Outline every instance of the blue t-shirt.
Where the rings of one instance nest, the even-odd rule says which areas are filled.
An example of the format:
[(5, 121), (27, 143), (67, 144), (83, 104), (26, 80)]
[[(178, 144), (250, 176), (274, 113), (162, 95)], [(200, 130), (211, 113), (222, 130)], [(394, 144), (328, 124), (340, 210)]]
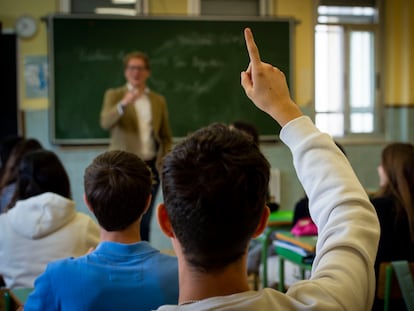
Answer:
[(146, 242), (141, 242), (133, 244), (124, 244), (112, 242), (101, 242), (94, 252), (78, 258), (70, 258), (56, 261), (49, 264), (44, 272), (35, 282), (35, 289), (28, 298), (24, 307), (24, 311), (39, 310), (138, 310), (153, 310), (164, 304), (178, 304), (178, 266), (176, 257), (160, 253)]

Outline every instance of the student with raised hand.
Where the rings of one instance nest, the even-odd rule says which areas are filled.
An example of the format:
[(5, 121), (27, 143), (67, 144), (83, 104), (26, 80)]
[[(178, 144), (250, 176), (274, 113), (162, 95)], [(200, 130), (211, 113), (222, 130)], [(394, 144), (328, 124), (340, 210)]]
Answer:
[(297, 173), (310, 200), (310, 211), (319, 229), (319, 238), (311, 278), (294, 284), (284, 293), (268, 288), (256, 292), (249, 289), (246, 272), (246, 256), (250, 239), (260, 234), (266, 226), (269, 211), (265, 204), (269, 175), (269, 164), (255, 144), (239, 132), (216, 124), (197, 131), (180, 143), (165, 157), (162, 171), (164, 202), (158, 208), (157, 214), (161, 229), (171, 240), (179, 261), (179, 273), (180, 291), (178, 306), (162, 306), (158, 310), (364, 310), (370, 310), (374, 296), (375, 285), (374, 264), (379, 236), (379, 227), (375, 211), (346, 158), (335, 145), (331, 137), (318, 131), (309, 118), (304, 116), (290, 97), (284, 74), (279, 69), (261, 61), (250, 29), (245, 29), (245, 37), (250, 59), (248, 69), (241, 74), (242, 83), (247, 95), (259, 108), (267, 113), (282, 126), (280, 138), (290, 148)]
[(11, 203), (11, 207), (7, 212), (0, 215), (0, 273), (3, 277), (8, 288), (33, 287), (35, 278), (42, 273), (50, 261), (71, 256), (81, 256), (90, 248), (97, 245), (99, 241), (99, 228), (92, 218), (85, 214), (76, 211), (75, 202), (70, 199), (71, 195), (69, 179), (65, 169), (56, 154), (50, 151), (40, 149), (26, 154), (18, 165), (16, 191)]
[(101, 242), (94, 250), (82, 257), (64, 259), (49, 264), (45, 272), (36, 280), (34, 292), (29, 296), (24, 308), (26, 310), (100, 310), (153, 310), (163, 304), (178, 302), (178, 267), (176, 258), (159, 252), (140, 238), (140, 222), (151, 201), (151, 172), (147, 165), (134, 154), (123, 151), (110, 151), (97, 156), (86, 169), (84, 176), (85, 202), (99, 221)]

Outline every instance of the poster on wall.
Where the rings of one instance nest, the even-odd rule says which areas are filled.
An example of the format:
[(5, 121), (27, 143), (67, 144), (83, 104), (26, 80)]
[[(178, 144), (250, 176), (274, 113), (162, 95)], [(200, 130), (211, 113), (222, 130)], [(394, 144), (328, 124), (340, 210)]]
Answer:
[(48, 94), (48, 82), (49, 78), (48, 69), (47, 57), (44, 55), (31, 55), (25, 57), (24, 66), (25, 93), (27, 99), (43, 98), (47, 98)]

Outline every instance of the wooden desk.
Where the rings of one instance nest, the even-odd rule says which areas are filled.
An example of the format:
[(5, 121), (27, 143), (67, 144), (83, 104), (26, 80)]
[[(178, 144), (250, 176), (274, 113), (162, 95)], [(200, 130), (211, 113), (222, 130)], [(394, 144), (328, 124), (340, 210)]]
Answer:
[(290, 229), (293, 219), (293, 211), (289, 210), (290, 211), (283, 210), (279, 210), (270, 214), (268, 222), (267, 227), (261, 236), (257, 238), (261, 241), (262, 246), (262, 250), (261, 259), (263, 270), (261, 278), (262, 284), (263, 289), (268, 286), (267, 271), (268, 244), (270, 236), (275, 230), (286, 229)]
[(312, 264), (315, 252), (316, 244), (317, 240), (317, 236), (303, 236), (299, 237), (294, 235), (288, 231), (278, 231), (275, 235), (277, 240), (290, 243), (291, 245), (296, 246), (304, 250), (302, 254), (294, 250), (282, 245), (276, 246), (275, 248), (279, 258), (279, 282), (278, 289), (283, 292), (285, 291), (284, 278), (284, 264), (285, 260), (289, 261), (299, 266), (301, 273), (301, 278), (304, 279), (305, 277), (305, 271), (310, 271), (312, 268)]

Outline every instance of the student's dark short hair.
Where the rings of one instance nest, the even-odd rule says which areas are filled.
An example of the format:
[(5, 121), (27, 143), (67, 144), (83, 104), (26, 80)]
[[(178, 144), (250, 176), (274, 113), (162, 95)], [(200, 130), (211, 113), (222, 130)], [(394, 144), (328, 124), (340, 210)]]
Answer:
[(164, 200), (167, 212), (170, 218), (174, 232), (183, 248), (184, 255), (189, 264), (202, 271), (219, 270), (236, 261), (246, 252), (247, 246), (258, 225), (264, 209), (269, 180), (270, 165), (255, 143), (240, 131), (235, 131), (222, 124), (216, 123), (197, 131), (180, 143), (163, 159), (162, 181)]
[(131, 153), (123, 151), (108, 151), (96, 157), (90, 165), (86, 168), (84, 176), (84, 187), (86, 197), (100, 225), (107, 231), (120, 231), (125, 229), (138, 219), (144, 212), (146, 204), (151, 192), (152, 179), (151, 172), (147, 165), (137, 156)]
[(254, 124), (244, 121), (240, 120), (232, 123), (231, 125), (235, 128), (242, 131), (251, 137), (256, 144), (259, 145), (259, 134), (257, 129)]
[(70, 182), (66, 171), (62, 163), (54, 152), (42, 149), (38, 150), (32, 151), (24, 155), (19, 165), (16, 195), (16, 199), (20, 200), (29, 198), (43, 193), (50, 192), (60, 195), (66, 198), (71, 198)]

